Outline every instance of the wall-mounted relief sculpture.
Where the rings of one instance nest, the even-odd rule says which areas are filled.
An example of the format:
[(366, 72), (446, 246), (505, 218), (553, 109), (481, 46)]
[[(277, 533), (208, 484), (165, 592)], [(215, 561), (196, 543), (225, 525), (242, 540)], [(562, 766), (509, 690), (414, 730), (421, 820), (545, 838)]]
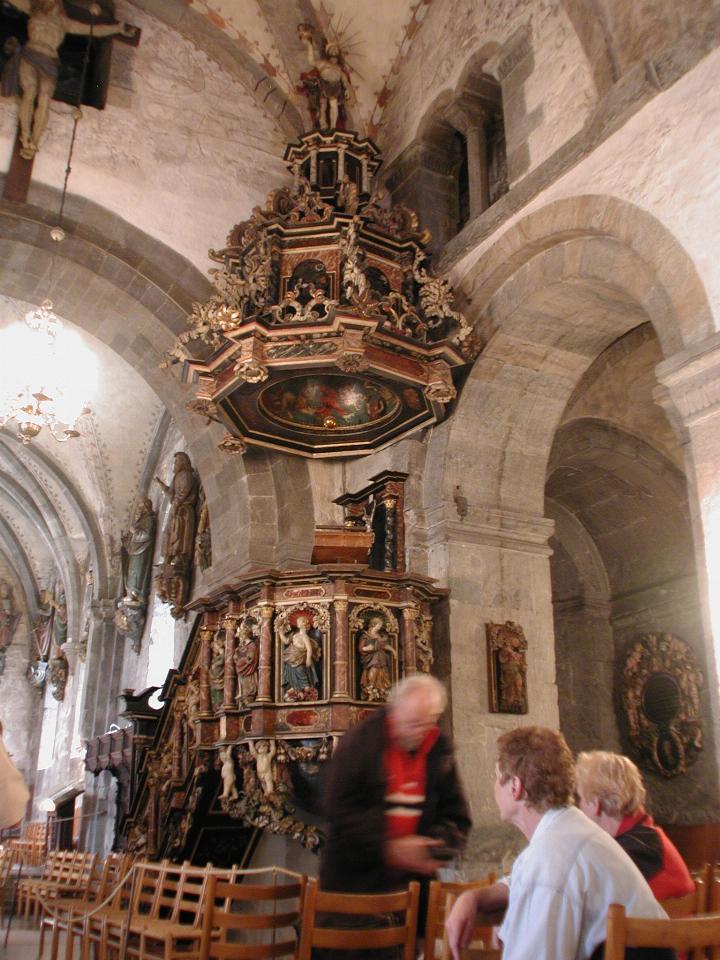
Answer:
[(416, 620), (416, 633), (415, 637), (416, 653), (416, 664), (418, 672), (430, 673), (434, 662), (433, 639), (433, 622), (432, 617), (419, 613)]
[(524, 714), (528, 712), (527, 673), (527, 641), (522, 627), (518, 624), (508, 620), (503, 624), (488, 623), (486, 627), (490, 712)]
[(258, 689), (258, 676), (260, 641), (260, 622), (259, 615), (248, 614), (239, 621), (236, 632), (236, 645), (233, 657), (237, 678), (237, 701), (239, 707), (247, 706), (256, 700)]
[(668, 778), (684, 773), (702, 749), (703, 743), (700, 713), (700, 692), (705, 681), (692, 650), (684, 640), (670, 633), (648, 633), (638, 637), (628, 645), (622, 668), (621, 697), (626, 727), (633, 751), (640, 763)]
[(143, 498), (137, 510), (132, 527), (122, 536), (122, 553), (123, 595), (118, 604), (115, 620), (118, 631), (130, 640), (133, 651), (138, 653), (145, 624), (149, 597), (156, 528), (156, 515), (150, 498)]
[(69, 675), (69, 663), (62, 649), (58, 648), (55, 654), (49, 661), (47, 672), (47, 678), (51, 686), (52, 694), (53, 698), (59, 701), (63, 700), (65, 695), (65, 691)]
[(357, 695), (362, 700), (373, 702), (384, 702), (393, 683), (398, 674), (398, 641), (399, 627), (397, 619), (389, 608), (381, 604), (366, 604), (353, 608), (350, 615), (349, 626), (356, 657)]
[(303, 604), (297, 604), (281, 609), (276, 618), (275, 624), (280, 666), (278, 672), (281, 679), (281, 699), (285, 702), (297, 702), (314, 701), (323, 698), (323, 652), (329, 628), (329, 613), (326, 606)]
[(212, 544), (209, 511), (205, 492), (201, 483), (198, 489), (198, 496), (196, 513), (197, 517), (194, 553), (194, 559), (195, 567), (203, 572), (212, 565)]
[(162, 538), (162, 556), (155, 578), (155, 583), (158, 596), (162, 601), (171, 605), (171, 615), (177, 619), (185, 615), (185, 604), (190, 588), (195, 545), (196, 519), (196, 505), (198, 493), (198, 480), (187, 454), (180, 451), (175, 454), (173, 478), (169, 485), (156, 476), (156, 480), (170, 498), (171, 503)]
[(20, 614), (15, 610), (15, 602), (10, 584), (4, 580), (0, 580), (0, 676), (4, 672), (6, 653), (7, 649), (12, 641)]

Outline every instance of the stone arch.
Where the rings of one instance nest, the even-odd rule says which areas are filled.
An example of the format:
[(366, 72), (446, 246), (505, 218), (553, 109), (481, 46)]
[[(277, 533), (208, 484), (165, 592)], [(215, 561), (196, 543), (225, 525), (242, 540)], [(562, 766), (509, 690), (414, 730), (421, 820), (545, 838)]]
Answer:
[[(646, 273), (654, 285), (647, 292), (648, 312), (667, 356), (688, 345), (699, 342), (715, 330), (712, 313), (702, 281), (692, 260), (670, 231), (653, 216), (636, 205), (608, 195), (583, 195), (552, 201), (515, 222), (490, 246), (465, 259), (453, 272), (453, 281), (468, 299), (476, 316), (481, 316), (500, 289), (519, 268), (537, 256), (577, 237), (605, 237), (619, 243), (628, 255), (635, 254), (637, 263), (646, 264)], [(667, 319), (667, 329), (658, 328), (657, 307)]]
[[(253, 566), (283, 562), (288, 531), (280, 529), (276, 504), (290, 500), (300, 503), (307, 481), (307, 465), (298, 457), (294, 470), (283, 475), (281, 490), (273, 478), (272, 455), (256, 448), (244, 456), (227, 457), (216, 448), (225, 430), (186, 410), (186, 403), (194, 395), (175, 370), (160, 370), (160, 360), (186, 325), (186, 315), (194, 299), (203, 299), (209, 294), (209, 284), (188, 261), (115, 216), (93, 204), (72, 198), (62, 250), (54, 252), (42, 211), (28, 205), (0, 205), (0, 293), (35, 303), (46, 296), (54, 253), (55, 258), (53, 299), (59, 314), (108, 345), (135, 369), (163, 402), (186, 440), (189, 454), (204, 484), (214, 528), (216, 555), (225, 559), (209, 570), (205, 585), (222, 582), (222, 577)], [(312, 518), (306, 520), (292, 552), (310, 554), (312, 543)], [(246, 544), (237, 544), (237, 530), (248, 530)], [(128, 245), (118, 244), (117, 236), (125, 237)], [(295, 498), (293, 488), (296, 483), (300, 492)], [(286, 510), (282, 520), (290, 521)]]
[(25, 601), (25, 606), (31, 617), (35, 616), (38, 608), (39, 594), (35, 578), (29, 558), (22, 544), (12, 528), (3, 517), (0, 517), (0, 552), (9, 566), (14, 570), (21, 585)]

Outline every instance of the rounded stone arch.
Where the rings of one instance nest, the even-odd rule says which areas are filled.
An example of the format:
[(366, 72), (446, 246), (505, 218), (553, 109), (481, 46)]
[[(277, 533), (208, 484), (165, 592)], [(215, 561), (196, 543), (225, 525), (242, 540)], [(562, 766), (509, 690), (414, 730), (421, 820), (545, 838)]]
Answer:
[(39, 591), (29, 558), (23, 546), (15, 532), (7, 521), (0, 515), (0, 553), (8, 564), (15, 572), (21, 586), (25, 601), (25, 607), (33, 618), (37, 613), (39, 602)]
[[(210, 568), (204, 581), (208, 587), (245, 568), (282, 562), (286, 533), (279, 521), (290, 522), (286, 512), (281, 518), (276, 505), (289, 498), (299, 503), (308, 481), (306, 464), (297, 457), (295, 469), (284, 474), (281, 487), (273, 479), (272, 455), (256, 448), (243, 456), (227, 456), (216, 448), (226, 431), (219, 424), (209, 423), (185, 408), (194, 395), (189, 385), (182, 382), (178, 366), (168, 371), (160, 368), (162, 358), (186, 326), (186, 318), (193, 301), (209, 296), (210, 285), (188, 261), (108, 211), (73, 197), (69, 214), (79, 220), (64, 222), (67, 235), (59, 250), (54, 250), (43, 211), (31, 206), (14, 204), (12, 209), (0, 207), (0, 293), (37, 304), (48, 295), (48, 277), (55, 277), (52, 295), (58, 314), (100, 340), (132, 366), (162, 401), (185, 440), (189, 454), (205, 488), (213, 530), (214, 556), (227, 559)], [(313, 537), (305, 532), (301, 535), (309, 559)], [(245, 544), (238, 543), (238, 532), (247, 531)]]
[[(580, 195), (552, 201), (515, 222), (487, 249), (465, 259), (453, 272), (453, 282), (472, 305), (473, 315), (481, 316), (500, 289), (519, 268), (542, 252), (548, 251), (575, 237), (605, 237), (616, 241), (630, 254), (635, 254), (638, 262), (646, 264), (654, 286), (646, 293), (652, 308), (648, 312), (667, 356), (712, 334), (715, 329), (712, 312), (701, 278), (692, 260), (672, 233), (654, 216), (636, 205), (609, 195)], [(655, 306), (661, 306), (663, 314), (667, 314), (667, 323), (663, 325), (655, 315)]]

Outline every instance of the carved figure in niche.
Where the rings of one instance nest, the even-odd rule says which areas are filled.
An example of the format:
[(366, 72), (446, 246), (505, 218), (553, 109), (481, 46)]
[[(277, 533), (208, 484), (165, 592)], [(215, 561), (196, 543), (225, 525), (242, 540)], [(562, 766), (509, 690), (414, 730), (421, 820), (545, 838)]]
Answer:
[(337, 199), (338, 207), (346, 213), (354, 216), (357, 212), (359, 204), (359, 194), (357, 185), (351, 179), (348, 174), (344, 174), (338, 188)]
[(228, 745), (225, 749), (219, 751), (219, 758), (221, 762), (221, 776), (223, 784), (223, 790), (219, 799), (237, 800), (239, 795), (236, 784), (236, 776), (232, 745)]
[(65, 690), (69, 674), (69, 663), (62, 650), (58, 649), (57, 653), (49, 662), (47, 676), (52, 688), (52, 695), (54, 699), (60, 701), (64, 700)]
[(622, 675), (622, 697), (627, 733), (639, 762), (666, 777), (672, 777), (685, 772), (702, 749), (703, 741), (700, 713), (700, 691), (704, 683), (704, 678), (695, 661), (693, 651), (685, 641), (671, 633), (643, 634), (630, 644), (626, 652)]
[(368, 282), (364, 271), (365, 263), (365, 253), (358, 243), (359, 218), (355, 217), (342, 236), (339, 244), (341, 253), (343, 257), (342, 278), (343, 297), (346, 302), (353, 303), (366, 299), (368, 295)]
[(321, 659), (321, 647), (316, 637), (309, 632), (312, 622), (310, 613), (296, 613), (294, 627), (292, 620), (278, 625), (282, 646), (282, 699), (291, 702), (314, 700), (319, 699), (319, 680), (316, 665)]
[(9, 582), (0, 579), (0, 674), (4, 673), (5, 659), (5, 652), (12, 640), (19, 616), (15, 611), (13, 595)]
[(236, 633), (237, 642), (233, 657), (238, 683), (237, 701), (239, 706), (246, 706), (256, 700), (258, 687), (259, 645), (259, 626), (252, 618), (246, 617), (238, 626)]
[(85, 578), (85, 590), (83, 604), (82, 622), (79, 641), (78, 650), (79, 657), (82, 662), (85, 662), (88, 648), (91, 623), (92, 607), (92, 598), (94, 582), (94, 575), (93, 568), (89, 566)]
[(125, 23), (90, 25), (66, 16), (61, 0), (8, 0), (14, 7), (29, 16), (27, 27), (28, 41), (22, 48), (17, 44), (3, 71), (2, 80), (2, 92), (4, 96), (21, 95), (18, 117), (20, 127), (21, 157), (30, 160), (36, 154), (40, 140), (47, 126), (50, 103), (57, 83), (59, 62), (58, 51), (67, 33), (98, 37), (107, 37), (119, 34), (129, 38), (137, 37), (137, 29)]
[(276, 751), (276, 746), (274, 741), (270, 740), (259, 740), (256, 745), (253, 741), (249, 741), (249, 749), (251, 754), (255, 761), (257, 773), (257, 777), (266, 796), (272, 796), (275, 792), (275, 783), (274, 766), (273, 762)]
[(180, 451), (175, 454), (173, 479), (169, 485), (156, 476), (156, 480), (171, 499), (171, 505), (163, 536), (162, 559), (156, 579), (157, 592), (160, 599), (172, 605), (171, 615), (177, 618), (183, 615), (185, 602), (190, 584), (191, 567), (194, 551), (195, 527), (195, 508), (198, 490), (198, 482), (187, 453)]
[(418, 623), (415, 640), (416, 646), (416, 662), (418, 671), (426, 673), (430, 673), (431, 668), (434, 661), (434, 655), (432, 647), (432, 618), (422, 616), (418, 618)]
[(211, 689), (211, 701), (214, 707), (218, 705), (222, 702), (223, 696), (225, 661), (225, 628), (221, 627), (216, 632), (213, 638), (211, 646), (211, 660), (209, 672), (209, 676)]
[(212, 548), (209, 512), (204, 489), (200, 484), (198, 494), (197, 527), (194, 555), (195, 564), (201, 571), (205, 571), (212, 563)]
[(385, 618), (381, 615), (374, 615), (370, 617), (367, 629), (360, 632), (357, 642), (362, 668), (360, 683), (361, 699), (369, 701), (385, 701), (392, 685), (393, 667), (393, 659), (398, 659), (392, 639), (385, 628)]
[(302, 23), (297, 28), (298, 37), (304, 43), (311, 68), (310, 72), (301, 74), (301, 84), (299, 90), (308, 97), (309, 108), (314, 129), (346, 129), (346, 105), (354, 101), (349, 72), (343, 61), (341, 51), (337, 43), (324, 42), (324, 55), (317, 57), (313, 41), (313, 31), (310, 24)]
[(486, 629), (488, 649), (488, 659), (490, 679), (490, 711), (523, 714), (528, 712), (527, 685), (527, 643), (522, 626), (511, 621), (507, 621), (503, 624), (487, 624)]

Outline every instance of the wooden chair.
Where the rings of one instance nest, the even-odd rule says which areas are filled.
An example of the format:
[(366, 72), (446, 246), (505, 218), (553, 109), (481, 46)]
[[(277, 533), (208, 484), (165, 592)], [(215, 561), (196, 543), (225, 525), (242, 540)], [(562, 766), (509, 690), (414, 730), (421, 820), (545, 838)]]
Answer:
[(178, 960), (178, 958), (197, 957), (199, 948), (202, 904), (209, 874), (208, 869), (190, 867), (187, 863), (181, 866), (167, 865), (162, 872), (155, 899), (149, 916), (131, 916), (129, 922), (129, 933), (125, 956), (131, 960)]
[(720, 959), (720, 914), (709, 914), (702, 916), (677, 919), (645, 919), (626, 917), (624, 905), (612, 904), (609, 908), (604, 960), (624, 960), (626, 947), (669, 948), (688, 953), (690, 957), (698, 960), (706, 956), (705, 948), (711, 948), (707, 956), (714, 960)]
[[(408, 889), (395, 893), (369, 895), (340, 893), (320, 891), (316, 880), (309, 880), (306, 888), (301, 928), (301, 936), (297, 960), (311, 960), (312, 948), (323, 948), (333, 952), (332, 956), (350, 950), (364, 950), (371, 951), (394, 947), (402, 947), (402, 960), (415, 960), (416, 934), (419, 894), (419, 884), (414, 881), (410, 883)], [(345, 929), (340, 926), (317, 926), (317, 914), (324, 914), (323, 922), (327, 922), (332, 914), (372, 918), (374, 925), (360, 928)], [(397, 925), (391, 925), (392, 914), (403, 914), (403, 922)]]
[(0, 930), (4, 925), (4, 920), (7, 890), (14, 866), (20, 862), (19, 854), (12, 846), (5, 846), (0, 849)]
[(701, 915), (708, 912), (708, 891), (703, 879), (699, 877), (695, 879), (695, 890), (681, 897), (667, 898), (659, 901), (669, 918), (673, 919)]
[(225, 881), (214, 872), (210, 874), (205, 892), (199, 960), (263, 960), (267, 958), (295, 957), (297, 949), (297, 929), (302, 911), (306, 882), (304, 876), (273, 868), (271, 883), (257, 884), (255, 876), (246, 876), (246, 882)]
[[(456, 900), (464, 892), (492, 885), (496, 879), (493, 873), (486, 878), (475, 882), (459, 883), (436, 881), (431, 882), (429, 890), (427, 916), (424, 937), (423, 960), (450, 960), (450, 951), (445, 931), (445, 920)], [(475, 929), (470, 946), (474, 954), (484, 956), (489, 960), (500, 957), (500, 949), (493, 949), (493, 927), (481, 919)]]

